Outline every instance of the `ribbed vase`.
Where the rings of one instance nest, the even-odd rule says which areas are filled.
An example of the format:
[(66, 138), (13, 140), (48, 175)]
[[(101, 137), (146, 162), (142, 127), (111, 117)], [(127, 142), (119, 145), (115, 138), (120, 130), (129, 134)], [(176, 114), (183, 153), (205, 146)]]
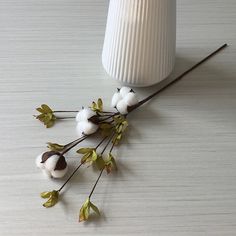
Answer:
[(134, 86), (148, 86), (159, 82), (167, 77), (173, 69), (175, 61), (176, 35), (176, 0), (110, 0), (105, 37), (102, 56), (102, 62), (105, 69), (110, 76), (126, 84), (130, 84)]

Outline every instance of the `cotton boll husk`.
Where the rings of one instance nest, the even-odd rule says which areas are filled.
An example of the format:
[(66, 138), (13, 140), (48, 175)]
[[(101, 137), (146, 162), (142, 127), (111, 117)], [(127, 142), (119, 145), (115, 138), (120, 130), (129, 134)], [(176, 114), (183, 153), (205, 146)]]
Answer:
[(50, 178), (52, 177), (51, 173), (49, 173), (51, 172), (45, 169), (42, 169), (42, 172), (45, 177)]
[(127, 103), (128, 106), (132, 106), (138, 103), (138, 99), (136, 94), (133, 92), (129, 92), (125, 97), (123, 100)]
[(123, 115), (128, 113), (127, 107), (128, 107), (127, 103), (123, 100), (122, 100), (118, 102), (116, 107), (118, 111), (122, 114), (123, 114)]
[(44, 154), (41, 154), (37, 156), (36, 161), (36, 166), (41, 169), (45, 168), (44, 167), (44, 163), (40, 163), (42, 162), (42, 155)]
[(44, 164), (45, 165), (45, 169), (49, 171), (53, 171), (55, 168), (59, 158), (59, 155), (53, 155), (49, 158), (48, 158)]
[(120, 92), (120, 94), (122, 97), (123, 99), (131, 90), (131, 88), (127, 87), (122, 87), (119, 92)]
[(55, 170), (51, 171), (51, 174), (53, 178), (60, 178), (64, 177), (68, 170), (68, 166), (66, 166), (66, 168), (62, 170)]
[(115, 108), (117, 104), (122, 98), (121, 94), (118, 92), (117, 92), (113, 95), (111, 103), (111, 107)]
[(85, 108), (83, 109), (77, 113), (76, 118), (76, 120), (77, 122), (86, 121), (93, 116), (97, 114), (89, 108)]

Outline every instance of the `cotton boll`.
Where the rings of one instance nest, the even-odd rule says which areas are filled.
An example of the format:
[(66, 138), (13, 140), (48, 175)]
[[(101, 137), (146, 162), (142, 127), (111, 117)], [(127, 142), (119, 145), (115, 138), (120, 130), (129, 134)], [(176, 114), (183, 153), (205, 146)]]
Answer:
[(83, 109), (77, 113), (76, 118), (76, 120), (77, 122), (86, 121), (93, 116), (97, 114), (89, 108), (85, 108)]
[(123, 115), (128, 113), (127, 107), (128, 107), (127, 103), (123, 100), (122, 100), (118, 102), (116, 107), (118, 111), (122, 114), (123, 114)]
[(53, 178), (60, 178), (65, 177), (63, 176), (67, 173), (68, 169), (68, 166), (66, 166), (66, 168), (62, 170), (57, 170), (51, 171), (51, 174)]
[(44, 163), (40, 163), (42, 162), (42, 155), (44, 154), (41, 154), (37, 156), (36, 161), (36, 166), (41, 169), (45, 168), (44, 167)]
[(122, 98), (121, 94), (118, 92), (117, 92), (113, 95), (111, 103), (111, 107), (115, 108), (117, 104)]
[(133, 92), (129, 92), (125, 97), (123, 100), (127, 103), (128, 106), (132, 106), (138, 103), (138, 99), (136, 94)]
[(51, 157), (46, 160), (45, 165), (45, 169), (49, 171), (53, 171), (55, 168), (59, 158), (59, 155), (52, 155)]
[(83, 133), (86, 135), (92, 134), (96, 132), (98, 128), (98, 125), (95, 124), (89, 121), (87, 123), (86, 121), (84, 125), (84, 129)]
[(88, 135), (96, 132), (98, 128), (98, 125), (95, 124), (89, 121), (82, 121), (84, 122), (79, 122), (76, 127), (77, 132), (79, 136), (82, 136), (83, 134)]
[(122, 97), (123, 99), (131, 90), (131, 88), (127, 87), (122, 87), (120, 90), (120, 94)]
[(51, 173), (49, 173), (51, 172), (45, 169), (42, 169), (42, 172), (45, 177), (50, 178), (52, 177)]
[(85, 121), (81, 121), (83, 122), (78, 122), (77, 127), (76, 125), (76, 130), (79, 137), (83, 136), (83, 133), (87, 122)]

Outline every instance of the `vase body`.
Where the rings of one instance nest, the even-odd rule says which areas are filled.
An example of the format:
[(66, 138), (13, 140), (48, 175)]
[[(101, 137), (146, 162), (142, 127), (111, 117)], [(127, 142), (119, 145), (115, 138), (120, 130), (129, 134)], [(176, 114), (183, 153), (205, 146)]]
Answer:
[(176, 35), (176, 0), (110, 0), (102, 57), (102, 62), (105, 69), (109, 75), (125, 84), (129, 84), (135, 86), (149, 86), (159, 82), (166, 78), (171, 72), (173, 69), (175, 61)]

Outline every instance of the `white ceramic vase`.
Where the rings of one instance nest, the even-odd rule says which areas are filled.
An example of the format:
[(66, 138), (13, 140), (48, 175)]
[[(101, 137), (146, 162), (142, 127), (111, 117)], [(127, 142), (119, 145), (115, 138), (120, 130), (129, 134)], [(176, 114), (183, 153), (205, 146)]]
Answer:
[(105, 36), (102, 57), (102, 62), (105, 69), (109, 75), (125, 84), (129, 84), (135, 86), (148, 86), (159, 82), (167, 77), (173, 69), (175, 61), (176, 35), (176, 0), (110, 0), (108, 16)]

